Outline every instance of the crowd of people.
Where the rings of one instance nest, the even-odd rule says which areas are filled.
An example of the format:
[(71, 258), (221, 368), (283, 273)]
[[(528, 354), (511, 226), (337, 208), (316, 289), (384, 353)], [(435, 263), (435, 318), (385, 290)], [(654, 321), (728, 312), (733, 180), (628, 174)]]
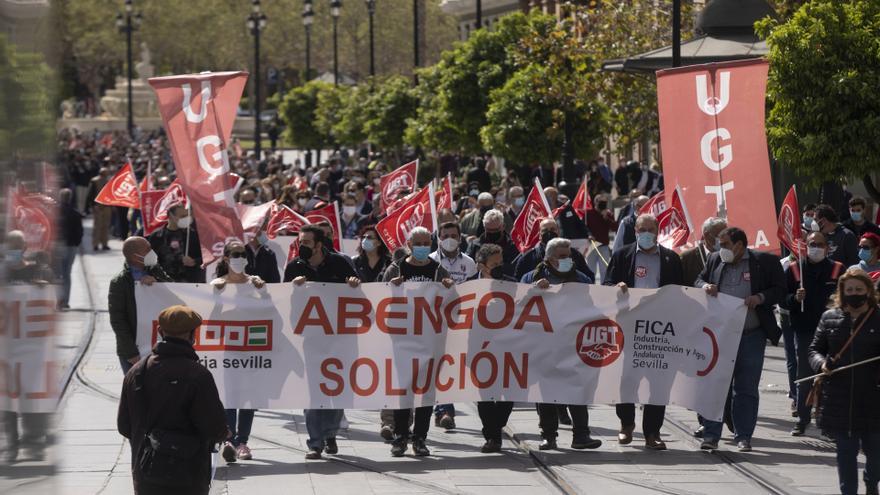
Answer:
[[(313, 165), (284, 162), (280, 153), (258, 160), (231, 147), (230, 169), (244, 179), (236, 200), (252, 206), (274, 201), (302, 214), (335, 201), (341, 209), (342, 238), (358, 240), (357, 256), (334, 250), (330, 224), (307, 225), (298, 231), (298, 254), (281, 273), (264, 225), (251, 240), (228, 242), (213, 274), (204, 272), (195, 222), (181, 203), (170, 206), (166, 225), (146, 238), (138, 211), (94, 204), (95, 195), (120, 164), (130, 162), (139, 180), (146, 178), (156, 190), (169, 187), (175, 176), (166, 138), (160, 133), (140, 133), (133, 141), (124, 134), (62, 132), (59, 139), (62, 182), (59, 225), (66, 246), (57, 272), (64, 281), (58, 307), (68, 306), (70, 269), (81, 239), (83, 215), (93, 215), (92, 248), (97, 252), (107, 249), (109, 236), (123, 239), (124, 265), (109, 287), (109, 313), (122, 371), (127, 373), (119, 414), (119, 431), (132, 440), (133, 455), (138, 456), (145, 433), (174, 430), (185, 417), (193, 418), (201, 453), (217, 441), (227, 463), (255, 457), (247, 445), (255, 411), (223, 409), (209, 375), (195, 369), (192, 340), (201, 317), (187, 308), (171, 308), (158, 318), (163, 340), (146, 359), (136, 347), (137, 316), (134, 283), (208, 282), (219, 292), (229, 284), (306, 283), (437, 282), (447, 286), (475, 279), (507, 280), (544, 288), (563, 283), (605, 284), (622, 290), (680, 285), (695, 286), (712, 296), (722, 293), (742, 298), (748, 308), (722, 423), (699, 417), (701, 449), (716, 450), (726, 422), (740, 452), (750, 452), (759, 412), (759, 387), (767, 342), (785, 342), (794, 436), (805, 434), (815, 415), (822, 432), (836, 442), (841, 492), (848, 494), (858, 490), (856, 457), (861, 449), (867, 457), (865, 480), (869, 493), (876, 493), (880, 474), (880, 363), (874, 362), (831, 374), (831, 370), (880, 355), (880, 328), (876, 276), (880, 269), (880, 229), (868, 220), (868, 202), (851, 197), (842, 223), (836, 207), (810, 204), (803, 209), (804, 260), (751, 250), (745, 232), (721, 218), (704, 219), (695, 246), (679, 253), (658, 244), (659, 225), (654, 215), (639, 211), (652, 195), (663, 190), (663, 175), (632, 161), (614, 171), (601, 159), (578, 163), (578, 173), (587, 178), (592, 207), (583, 219), (564, 214), (578, 185), (544, 179), (547, 202), (559, 215), (540, 220), (540, 243), (520, 254), (509, 235), (534, 177), (548, 178), (548, 172), (538, 166), (510, 173), (492, 156), (475, 157), (466, 168), (455, 155), (440, 157), (435, 175), (453, 174), (455, 207), (438, 211), (438, 231), (413, 228), (404, 248), (389, 252), (375, 227), (382, 216), (378, 179), (396, 166), (364, 149), (350, 154), (340, 151)], [(381, 411), (377, 425), (380, 436), (391, 444), (391, 456), (431, 454), (426, 442), (432, 417), (437, 427), (455, 429), (455, 407), (448, 405)], [(591, 435), (588, 410), (585, 404), (536, 404), (541, 450), (556, 449), (559, 423), (572, 425), (572, 449), (596, 449), (603, 443)], [(305, 410), (309, 460), (338, 452), (336, 436), (345, 417), (342, 410)], [(514, 404), (507, 402), (479, 402), (484, 454), (501, 451), (502, 433)], [(644, 404), (641, 427), (647, 450), (666, 450), (661, 434), (665, 413), (664, 405)], [(15, 280), (17, 270), (29, 265), (13, 232), (6, 237), (5, 280)], [(635, 404), (618, 404), (618, 443), (631, 444), (636, 426)], [(807, 399), (813, 384), (794, 380), (826, 372), (817, 400)], [(179, 379), (186, 383), (173, 398), (155, 384)], [(176, 405), (155, 416), (156, 396)], [(153, 478), (134, 476), (142, 487), (158, 486)], [(587, 239), (585, 250), (574, 247), (573, 239)]]

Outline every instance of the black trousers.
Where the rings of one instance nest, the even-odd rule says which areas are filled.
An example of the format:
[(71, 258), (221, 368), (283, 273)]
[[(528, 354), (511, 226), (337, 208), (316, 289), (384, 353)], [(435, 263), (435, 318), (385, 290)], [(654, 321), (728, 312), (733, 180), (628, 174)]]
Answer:
[[(665, 415), (665, 406), (651, 405), (643, 405), (642, 429), (645, 436), (652, 435), (658, 435), (663, 424)], [(627, 404), (616, 404), (616, 413), (621, 422), (621, 426), (635, 426), (635, 405), (631, 403)]]
[[(432, 415), (433, 407), (431, 406), (419, 407), (415, 409), (415, 419), (413, 425), (413, 438), (422, 440), (426, 439)], [(394, 418), (394, 431), (395, 439), (407, 438), (409, 431), (411, 409), (407, 409), (393, 410)]]
[[(558, 413), (556, 404), (538, 403), (537, 408), (539, 419), (539, 426), (541, 430), (541, 437), (548, 439), (556, 439), (558, 432)], [(573, 435), (576, 437), (590, 435), (588, 410), (586, 405), (567, 405), (572, 421)]]
[(483, 426), (482, 433), (486, 440), (495, 440), (500, 443), (502, 435), (502, 428), (507, 425), (508, 420), (511, 414), (513, 406), (513, 402), (504, 402), (484, 401), (477, 403), (478, 413)]

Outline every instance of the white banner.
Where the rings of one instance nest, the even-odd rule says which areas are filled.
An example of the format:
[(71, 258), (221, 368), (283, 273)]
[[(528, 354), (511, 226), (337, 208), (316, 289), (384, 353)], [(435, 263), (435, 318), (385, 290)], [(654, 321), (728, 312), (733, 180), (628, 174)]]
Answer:
[(221, 293), (209, 286), (193, 284), (159, 284), (135, 287), (138, 304), (138, 345), (145, 355), (157, 338), (155, 316), (168, 305), (185, 303), (201, 314), (205, 321), (196, 334), (195, 346), (202, 363), (212, 371), (225, 404), (231, 408), (342, 408), (365, 409), (392, 408), (485, 400), (579, 404), (604, 404), (624, 402), (680, 405), (720, 421), (746, 312), (741, 299), (723, 295), (708, 298), (702, 290), (675, 286), (654, 290), (631, 289), (625, 295), (616, 288), (572, 283), (544, 290), (528, 285), (480, 279), (447, 289), (436, 283), (407, 283), (397, 287), (382, 283), (364, 284), (355, 289), (343, 284), (272, 284), (258, 290), (249, 285), (229, 285)]
[(57, 286), (14, 285), (0, 288), (0, 410), (24, 413), (45, 413), (54, 412), (60, 395), (60, 364), (54, 360), (54, 343), (56, 318)]

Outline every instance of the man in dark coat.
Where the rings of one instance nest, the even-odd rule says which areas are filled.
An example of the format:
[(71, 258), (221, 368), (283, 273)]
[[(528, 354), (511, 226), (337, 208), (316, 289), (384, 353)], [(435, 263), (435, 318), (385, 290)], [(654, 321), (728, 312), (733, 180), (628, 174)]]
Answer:
[(129, 237), (123, 244), (123, 254), (126, 260), (122, 270), (111, 280), (108, 295), (108, 304), (110, 323), (116, 337), (116, 347), (123, 373), (127, 372), (140, 358), (136, 342), (137, 328), (137, 308), (133, 290), (135, 282), (151, 285), (156, 282), (171, 282), (170, 278), (158, 264), (158, 258), (144, 237)]
[(474, 259), (483, 245), (492, 244), (499, 246), (502, 251), (503, 261), (503, 268), (504, 274), (512, 277), (514, 270), (514, 261), (520, 254), (506, 230), (504, 220), (504, 214), (497, 210), (493, 210), (487, 211), (483, 218), (483, 223), (484, 229), (483, 234), (469, 243), (467, 250), (467, 254)]
[(59, 191), (59, 210), (58, 227), (61, 254), (60, 259), (60, 274), (62, 278), (62, 290), (58, 300), (58, 306), (60, 310), (68, 309), (71, 286), (71, 277), (72, 267), (83, 237), (83, 215), (75, 209), (73, 202), (73, 195), (71, 190), (66, 188)]
[[(614, 252), (605, 275), (604, 285), (618, 286), (625, 294), (629, 287), (655, 289), (668, 285), (682, 285), (682, 267), (680, 258), (675, 252), (657, 243), (658, 227), (657, 219), (652, 214), (642, 214), (636, 220), (635, 227), (637, 242), (626, 246)], [(661, 440), (660, 433), (665, 413), (665, 405), (644, 404), (642, 424), (646, 448), (652, 450), (666, 450), (666, 444)], [(622, 425), (617, 439), (623, 445), (631, 443), (635, 424), (635, 405), (631, 403), (616, 404), (616, 411)]]
[(159, 264), (172, 280), (179, 283), (205, 283), (205, 271), (201, 268), (202, 260), (200, 243), (196, 227), (192, 223), (193, 218), (182, 204), (178, 203), (168, 209), (168, 217), (166, 225), (149, 236), (149, 241), (153, 250), (158, 256)]
[[(556, 221), (551, 218), (546, 218), (540, 222), (539, 226), (541, 239), (538, 245), (531, 249), (519, 255), (514, 261), (514, 278), (521, 280), (527, 274), (533, 272), (538, 265), (545, 260), (545, 250), (547, 243), (551, 240), (560, 236), (560, 230)], [(595, 280), (595, 274), (587, 265), (585, 258), (580, 252), (571, 247), (571, 257), (576, 270), (588, 276), (591, 280)]]
[[(705, 268), (696, 281), (695, 286), (704, 289), (709, 296), (716, 296), (719, 292), (743, 299), (748, 310), (734, 365), (731, 399), (731, 413), (738, 449), (743, 452), (751, 451), (751, 438), (757, 422), (759, 398), (759, 385), (763, 366), (766, 339), (777, 344), (781, 333), (773, 313), (773, 306), (782, 302), (786, 293), (785, 277), (780, 261), (775, 255), (749, 250), (746, 233), (737, 227), (729, 227), (719, 234), (719, 252), (710, 255)], [(704, 440), (700, 448), (707, 450), (716, 450), (721, 434), (722, 423), (705, 419), (704, 424)]]
[[(119, 433), (130, 440), (132, 456), (132, 471), (135, 494), (144, 495), (208, 494), (211, 480), (211, 445), (227, 438), (228, 434), (225, 412), (212, 375), (199, 361), (193, 346), (194, 333), (203, 320), (199, 315), (186, 306), (172, 306), (158, 314), (159, 332), (163, 340), (155, 345), (151, 354), (140, 362), (125, 376), (118, 410), (117, 425)], [(194, 474), (193, 486), (179, 487), (160, 486), (144, 480), (137, 461), (147, 435), (159, 430), (191, 435), (198, 443), (198, 449), (192, 458), (177, 460), (187, 465), (180, 467)]]

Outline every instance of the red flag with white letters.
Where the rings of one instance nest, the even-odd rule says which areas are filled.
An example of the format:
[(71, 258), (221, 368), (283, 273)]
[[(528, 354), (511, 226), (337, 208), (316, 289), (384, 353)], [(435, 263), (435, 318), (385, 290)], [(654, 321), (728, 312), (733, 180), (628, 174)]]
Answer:
[(110, 206), (117, 206), (140, 209), (139, 188), (130, 163), (126, 163), (104, 186), (95, 199), (97, 203)]
[(140, 193), (141, 199), (141, 210), (143, 222), (144, 236), (148, 236), (166, 224), (167, 220), (167, 212), (170, 207), (177, 204), (188, 205), (187, 199), (182, 187), (176, 179), (167, 189), (161, 190), (153, 190)]
[(274, 239), (279, 235), (286, 233), (288, 234), (298, 232), (303, 226), (311, 223), (308, 218), (304, 217), (285, 205), (276, 206), (274, 213), (271, 214), (267, 229), (267, 234), (270, 239)]
[(787, 194), (781, 206), (778, 217), (777, 224), (777, 236), (779, 240), (796, 258), (800, 258), (801, 254), (805, 249), (804, 242), (802, 235), (800, 212), (796, 191), (796, 187), (793, 185)]
[(384, 211), (396, 201), (400, 192), (406, 190), (413, 192), (416, 187), (416, 182), (418, 167), (418, 159), (406, 164), (391, 172), (380, 177), (380, 183), (379, 187), (380, 193), (380, 212)]
[(552, 212), (544, 194), (539, 179), (535, 178), (535, 183), (526, 200), (522, 209), (516, 219), (510, 234), (513, 241), (518, 250), (522, 253), (531, 249), (540, 242), (540, 222), (546, 218), (552, 218)]
[(55, 226), (57, 207), (53, 199), (41, 194), (29, 194), (11, 189), (10, 193), (8, 217), (10, 222), (6, 227), (10, 230), (19, 230), (24, 234), (25, 242), (28, 250), (37, 251), (50, 251), (55, 235)]
[(260, 231), (267, 217), (276, 205), (273, 201), (259, 205), (247, 205), (239, 203), (236, 207), (240, 217), (245, 235), (245, 241), (250, 242)]
[(317, 209), (314, 209), (306, 213), (305, 216), (312, 225), (326, 221), (331, 226), (333, 237), (333, 246), (336, 251), (341, 251), (341, 225), (336, 201)]
[(677, 249), (686, 245), (693, 228), (679, 188), (677, 186), (673, 191), (668, 207), (657, 216), (658, 226), (658, 243), (670, 249)]
[(227, 241), (233, 239), (244, 240), (243, 230), (233, 197), (234, 191), (227, 149), (242, 92), (247, 80), (247, 72), (219, 72), (152, 78), (148, 81), (157, 95), (159, 108), (170, 143), (179, 181), (190, 202), (197, 223), (203, 261), (207, 265), (220, 255)]
[(421, 226), (432, 232), (436, 230), (436, 207), (433, 184), (429, 182), (429, 187), (425, 188), (413, 195), (403, 204), (393, 212), (379, 222), (376, 227), (379, 235), (391, 252), (401, 247), (405, 246), (411, 231), (415, 228)]
[(665, 194), (665, 190), (660, 191), (650, 198), (648, 202), (639, 209), (638, 214), (651, 214), (657, 217), (664, 211), (667, 209)]

